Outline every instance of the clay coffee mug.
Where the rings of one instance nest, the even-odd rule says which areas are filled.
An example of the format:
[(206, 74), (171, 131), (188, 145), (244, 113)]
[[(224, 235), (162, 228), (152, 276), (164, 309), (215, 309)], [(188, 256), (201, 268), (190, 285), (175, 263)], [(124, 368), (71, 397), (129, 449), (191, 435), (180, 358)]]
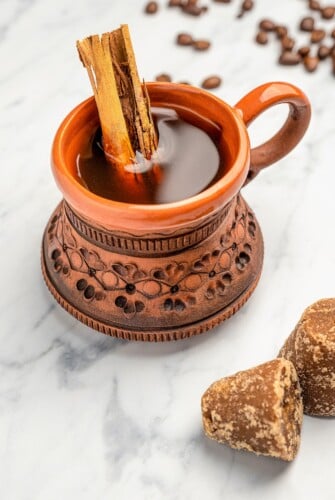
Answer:
[[(220, 155), (224, 155), (226, 171), (217, 182), (197, 195), (181, 201), (158, 205), (142, 205), (128, 204), (102, 198), (86, 189), (78, 179), (76, 162), (77, 156), (99, 125), (98, 115), (94, 99), (90, 98), (79, 105), (65, 118), (55, 137), (52, 153), (53, 174), (64, 198), (50, 218), (43, 238), (42, 269), (47, 286), (56, 299), (68, 312), (87, 325), (103, 333), (131, 340), (157, 341), (180, 339), (207, 331), (232, 315), (246, 302), (255, 288), (260, 276), (263, 259), (263, 241), (261, 231), (254, 214), (240, 194), (243, 185), (255, 177), (260, 170), (278, 160), (291, 151), (303, 136), (310, 121), (310, 106), (306, 97), (298, 88), (286, 83), (269, 83), (255, 89), (233, 107), (203, 90), (184, 85), (165, 83), (147, 83), (152, 106), (172, 108), (185, 120), (195, 125), (199, 124), (199, 115), (205, 117), (206, 131), (215, 138)], [(281, 103), (289, 103), (289, 116), (280, 131), (269, 141), (254, 149), (250, 149), (247, 127), (257, 116), (270, 107)]]

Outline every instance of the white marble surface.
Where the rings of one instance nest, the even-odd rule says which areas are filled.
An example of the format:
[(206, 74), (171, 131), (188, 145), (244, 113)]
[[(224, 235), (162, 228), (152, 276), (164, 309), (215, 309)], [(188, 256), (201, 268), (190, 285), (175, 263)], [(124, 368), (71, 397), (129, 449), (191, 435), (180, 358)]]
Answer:
[[(302, 0), (256, 0), (257, 8), (240, 22), (234, 20), (238, 4), (229, 6), (211, 5), (211, 11), (201, 19), (186, 17), (170, 10), (153, 17), (142, 15), (142, 1), (122, 0), (0, 0), (0, 45), (1, 167), (0, 200), (2, 280), (0, 299), (0, 498), (4, 500), (179, 499), (260, 499), (334, 499), (335, 420), (305, 417), (300, 452), (293, 464), (233, 451), (206, 439), (202, 432), (199, 406), (201, 394), (213, 380), (274, 357), (306, 306), (317, 299), (334, 295), (335, 266), (334, 195), (335, 82), (327, 63), (313, 76), (298, 68), (285, 68), (275, 65), (276, 46), (261, 47), (251, 43), (257, 20), (266, 14), (293, 25), (304, 10)], [(127, 21), (131, 26), (140, 72), (148, 81), (161, 71), (169, 71), (176, 80), (190, 79), (195, 84), (210, 73), (220, 73), (226, 81), (216, 94), (232, 104), (256, 85), (271, 80), (286, 80), (302, 87), (313, 104), (313, 122), (301, 145), (288, 157), (259, 176), (244, 192), (260, 221), (266, 245), (264, 271), (256, 293), (240, 313), (211, 333), (187, 341), (158, 345), (119, 342), (87, 329), (57, 306), (45, 288), (39, 268), (40, 244), (45, 223), (60, 197), (49, 168), (49, 151), (56, 128), (67, 112), (90, 93), (88, 79), (77, 58), (74, 41), (91, 33), (107, 31)], [(174, 46), (173, 38), (180, 29), (213, 39), (213, 49), (200, 55)], [(283, 118), (283, 110), (277, 109), (264, 115), (252, 129), (253, 142), (275, 130)]]

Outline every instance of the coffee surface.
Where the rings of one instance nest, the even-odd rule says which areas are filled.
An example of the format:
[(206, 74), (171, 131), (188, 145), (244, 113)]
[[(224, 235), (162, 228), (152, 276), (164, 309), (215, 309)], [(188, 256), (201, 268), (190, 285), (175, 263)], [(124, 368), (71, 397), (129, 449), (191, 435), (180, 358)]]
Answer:
[(116, 201), (131, 203), (163, 204), (173, 202), (188, 198), (206, 189), (221, 176), (224, 166), (215, 143), (205, 131), (181, 119), (174, 110), (165, 108), (153, 108), (152, 111), (159, 138), (158, 148), (152, 160), (145, 160), (140, 154), (136, 154), (136, 163), (125, 166), (125, 170), (135, 176), (135, 182), (139, 184), (139, 189), (129, 189), (113, 171), (113, 167), (108, 164), (101, 145), (102, 141), (100, 128), (95, 132), (86, 147), (80, 153), (77, 160), (77, 169), (79, 178), (87, 189), (102, 197)]

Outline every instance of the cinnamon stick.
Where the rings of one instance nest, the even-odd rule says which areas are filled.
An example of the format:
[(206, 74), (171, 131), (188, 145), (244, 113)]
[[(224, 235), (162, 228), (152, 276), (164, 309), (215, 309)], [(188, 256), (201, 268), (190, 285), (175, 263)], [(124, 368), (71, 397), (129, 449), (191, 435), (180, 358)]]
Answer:
[(139, 78), (135, 58), (127, 25), (122, 25), (119, 29), (100, 35), (94, 35), (77, 42), (77, 47), (81, 61), (87, 70), (97, 105), (102, 130), (104, 151), (108, 162), (114, 167), (123, 171), (123, 167), (135, 162), (136, 153), (140, 152), (145, 159), (150, 159), (157, 146), (157, 141), (155, 129), (150, 111), (150, 105), (145, 85)]

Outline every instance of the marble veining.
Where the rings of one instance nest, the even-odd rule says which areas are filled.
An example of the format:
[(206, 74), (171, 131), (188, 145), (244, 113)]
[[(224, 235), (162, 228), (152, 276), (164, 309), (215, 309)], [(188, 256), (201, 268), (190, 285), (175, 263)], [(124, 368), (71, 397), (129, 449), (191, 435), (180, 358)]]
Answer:
[[(200, 19), (183, 16), (165, 6), (157, 16), (143, 16), (143, 2), (136, 0), (105, 0), (70, 2), (63, 0), (1, 0), (0, 31), (1, 182), (0, 187), (1, 254), (0, 335), (0, 499), (8, 500), (192, 499), (305, 500), (317, 498), (328, 500), (334, 499), (333, 478), (335, 423), (332, 419), (304, 418), (301, 452), (292, 464), (232, 451), (203, 437), (199, 399), (211, 381), (274, 357), (306, 306), (321, 297), (334, 296), (335, 260), (334, 136), (335, 132), (334, 78), (330, 75), (330, 65), (324, 63), (316, 74), (309, 75), (301, 68), (285, 68), (275, 65), (277, 46), (260, 47), (252, 43), (257, 21), (266, 15), (294, 27), (304, 12), (302, 0), (256, 0), (256, 9), (240, 21), (235, 20), (238, 2), (224, 6), (208, 1), (211, 11)], [(254, 296), (238, 314), (212, 332), (192, 339), (164, 345), (151, 345), (123, 342), (92, 332), (60, 309), (47, 291), (40, 272), (40, 244), (45, 224), (60, 198), (49, 168), (50, 149), (55, 130), (67, 112), (91, 93), (86, 74), (76, 55), (75, 39), (109, 30), (126, 21), (130, 25), (141, 75), (148, 80), (165, 70), (176, 80), (188, 80), (197, 85), (208, 74), (221, 74), (225, 84), (214, 93), (232, 105), (253, 87), (270, 80), (286, 80), (300, 86), (312, 100), (313, 118), (309, 131), (300, 146), (278, 164), (265, 171), (244, 190), (244, 196), (257, 215), (265, 240), (264, 272)], [(284, 105), (266, 113), (249, 129), (253, 145), (265, 139), (281, 125), (286, 111)], [(188, 31), (199, 37), (209, 37), (214, 44), (209, 52), (200, 55), (174, 45), (174, 37), (178, 31)]]

